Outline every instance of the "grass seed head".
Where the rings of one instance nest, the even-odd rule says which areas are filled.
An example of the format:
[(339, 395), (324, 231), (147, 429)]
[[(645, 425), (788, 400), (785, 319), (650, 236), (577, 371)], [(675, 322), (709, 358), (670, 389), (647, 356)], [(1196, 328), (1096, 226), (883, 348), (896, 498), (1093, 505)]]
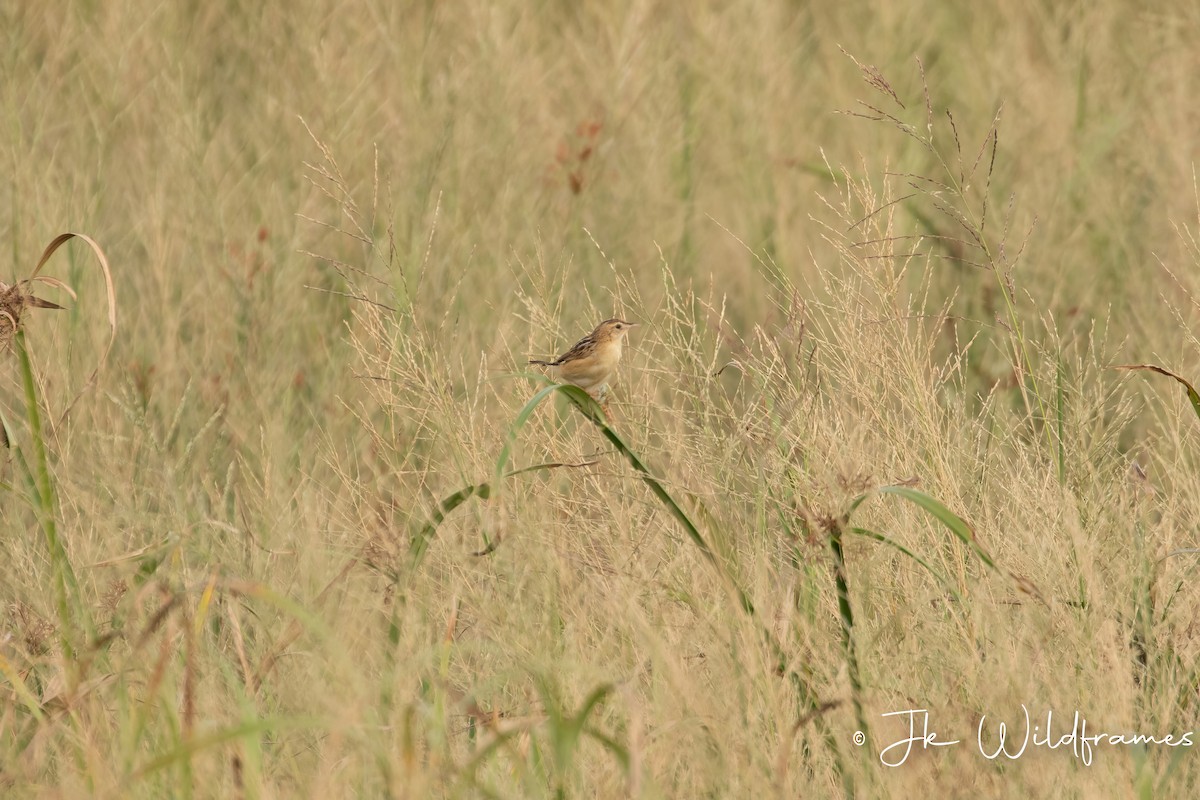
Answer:
[(0, 282), (0, 347), (5, 349), (10, 346), (16, 334), (20, 329), (25, 309), (30, 308), (42, 308), (61, 309), (61, 306), (29, 294), (24, 291), (21, 283), (10, 285)]

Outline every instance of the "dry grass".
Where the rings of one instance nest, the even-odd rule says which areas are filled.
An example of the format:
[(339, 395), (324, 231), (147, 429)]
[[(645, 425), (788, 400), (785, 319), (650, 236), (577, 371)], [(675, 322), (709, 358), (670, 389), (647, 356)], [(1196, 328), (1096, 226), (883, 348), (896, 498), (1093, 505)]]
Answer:
[[(112, 286), (83, 248), (66, 247), (41, 272), (76, 292), (68, 310), (36, 315), (0, 294), (0, 339), (25, 330), (0, 360), (0, 405), (11, 440), (0, 466), (0, 788), (4, 797), (564, 797), (909, 796), (936, 783), (981, 796), (1192, 796), (1200, 783), (1193, 748), (1101, 747), (1086, 768), (1064, 748), (992, 763), (973, 744), (978, 719), (1055, 709), (1056, 730), (1079, 709), (1090, 728), (1162, 735), (1200, 729), (1195, 534), (1200, 502), (1200, 425), (1181, 388), (1165, 378), (1111, 367), (1153, 364), (1194, 383), (1200, 373), (1200, 202), (1195, 179), (1200, 12), (1185, 2), (1151, 12), (1113, 0), (1068, 9), (1021, 1), (967, 11), (942, 3), (798, 8), (789, 3), (457, 4), (315, 3), (294, 12), (242, 3), (156, 4), (133, 1), (50, 9), (19, 3), (0, 11), (0, 134), (10, 191), (0, 193), (0, 226), (15, 287), (59, 230), (88, 231), (113, 264), (121, 325), (112, 339)], [(543, 384), (525, 362), (613, 315), (644, 324), (625, 352), (607, 431), (559, 390), (527, 406)], [(940, 737), (966, 740), (885, 769), (876, 755), (901, 729), (885, 712), (928, 707)]]

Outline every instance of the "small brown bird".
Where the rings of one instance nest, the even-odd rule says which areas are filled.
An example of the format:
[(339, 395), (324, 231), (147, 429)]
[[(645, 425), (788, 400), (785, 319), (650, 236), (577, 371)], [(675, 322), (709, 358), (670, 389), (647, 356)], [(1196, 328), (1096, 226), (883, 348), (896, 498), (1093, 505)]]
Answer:
[(564, 354), (552, 361), (530, 360), (530, 364), (549, 367), (557, 380), (578, 386), (599, 401), (605, 394), (609, 380), (613, 377), (622, 354), (624, 336), (638, 324), (614, 318), (600, 323), (593, 331), (578, 342)]

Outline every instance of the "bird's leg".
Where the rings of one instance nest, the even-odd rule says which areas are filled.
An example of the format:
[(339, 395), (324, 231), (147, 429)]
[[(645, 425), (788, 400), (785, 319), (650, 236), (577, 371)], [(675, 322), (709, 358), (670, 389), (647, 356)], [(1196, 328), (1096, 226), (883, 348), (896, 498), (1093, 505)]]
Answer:
[(607, 383), (598, 389), (592, 396), (600, 406), (606, 418), (610, 422), (614, 421), (610, 410), (608, 400), (608, 390)]

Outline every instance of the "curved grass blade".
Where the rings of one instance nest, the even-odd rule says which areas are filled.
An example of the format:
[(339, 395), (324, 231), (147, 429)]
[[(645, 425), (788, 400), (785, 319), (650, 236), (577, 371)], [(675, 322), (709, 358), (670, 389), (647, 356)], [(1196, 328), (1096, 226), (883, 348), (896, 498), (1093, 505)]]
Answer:
[(59, 418), (59, 425), (67, 417), (78, 400), (95, 385), (100, 371), (106, 364), (114, 344), (117, 328), (117, 309), (114, 285), (111, 269), (102, 248), (87, 234), (67, 232), (59, 235), (47, 246), (29, 278), (25, 279), (24, 284), (39, 282), (65, 289), (74, 297), (74, 292), (64, 284), (56, 279), (38, 276), (40, 272), (51, 257), (60, 247), (72, 238), (79, 238), (87, 244), (95, 255), (105, 283), (109, 332), (106, 344), (94, 369), (80, 390), (67, 405)]
[(510, 427), (509, 431), (497, 462), (494, 474), (497, 483), (502, 477), (511, 455), (513, 445), (520, 430), (526, 423), (541, 402), (555, 391), (565, 389), (563, 385), (553, 384), (542, 389), (535, 394), (520, 411)]
[(626, 776), (630, 774), (632, 761), (628, 750), (613, 738), (594, 728), (588, 726), (583, 729), (583, 733), (597, 741), (613, 755), (621, 766)]
[[(526, 404), (513, 422), (497, 463), (495, 474), (498, 480), (502, 476), (511, 454), (517, 435), (540, 403), (555, 392), (561, 392), (579, 409), (582, 414), (600, 429), (602, 433), (629, 461), (662, 504), (679, 522), (695, 545), (699, 547), (704, 557), (728, 579), (724, 569), (692, 520), (653, 475), (637, 454), (628, 446), (608, 423), (599, 404), (581, 388), (566, 384), (553, 384), (538, 391)], [(748, 597), (743, 594), (739, 599), (748, 610), (753, 610)]]
[[(690, 517), (666, 490), (660, 481), (656, 479), (640, 458), (608, 423), (599, 404), (589, 395), (577, 386), (561, 385), (556, 387), (564, 392), (569, 400), (578, 408), (627, 459), (655, 495), (679, 522), (695, 545), (699, 548), (706, 559), (712, 564), (728, 579), (724, 569)], [(748, 610), (754, 610), (747, 597), (743, 596), (739, 598)]]
[(954, 597), (957, 602), (962, 603), (962, 597), (949, 580), (935, 569), (926, 561), (909, 549), (890, 538), (886, 536), (867, 529), (855, 527), (848, 530), (853, 533), (890, 546), (913, 560), (928, 571), (942, 587)]
[(485, 500), (491, 496), (491, 483), (486, 482), (465, 487), (446, 497), (433, 512), (430, 519), (415, 536), (410, 545), (410, 552), (413, 568), (419, 566), (437, 529), (447, 516), (473, 496), (478, 496)]
[[(862, 686), (853, 634), (854, 620), (850, 600), (842, 537), (844, 529), (849, 523), (849, 517), (867, 498), (877, 494), (893, 494), (908, 500), (932, 515), (956, 536), (970, 547), (983, 562), (993, 569), (998, 569), (991, 557), (978, 543), (969, 525), (935, 498), (907, 486), (893, 485), (860, 495), (852, 501), (846, 514), (832, 525), (829, 532), (830, 544), (834, 559), (835, 579), (843, 644), (855, 713), (860, 729), (869, 736), (861, 701)], [(890, 545), (911, 557), (923, 566), (958, 597), (947, 581), (915, 554), (883, 536), (864, 529), (850, 528), (853, 532)]]
[[(986, 565), (998, 571), (998, 568), (991, 556), (979, 545), (969, 524), (939, 501), (929, 495), (906, 486), (894, 486), (883, 487), (877, 491), (881, 494), (890, 494), (899, 496), (917, 505), (932, 515), (957, 537), (971, 548)], [(856, 507), (867, 495), (863, 495), (854, 505)]]
[(475, 750), (471, 757), (458, 771), (457, 780), (469, 782), (477, 791), (487, 791), (479, 783), (476, 773), (489, 758), (503, 747), (507, 747), (512, 741), (533, 728), (533, 723), (525, 723), (497, 732), (492, 739)]
[(1139, 365), (1117, 365), (1112, 368), (1129, 371), (1151, 371), (1172, 378), (1184, 387), (1189, 400), (1196, 415), (1200, 418), (1200, 395), (1191, 383), (1179, 375), (1160, 366), (1149, 364)]
[(612, 684), (604, 684), (591, 691), (576, 715), (567, 714), (560, 705), (546, 676), (535, 676), (535, 683), (542, 700), (543, 708), (547, 716), (546, 723), (556, 766), (564, 773), (569, 772), (574, 762), (580, 736), (584, 733), (589, 717), (614, 691)]
[[(415, 536), (410, 546), (413, 568), (419, 566), (439, 526), (451, 512), (474, 496), (485, 500), (491, 497), (492, 482), (485, 482), (463, 488), (446, 497), (433, 512), (430, 519)], [(545, 471), (556, 468), (572, 467), (574, 468), (595, 465), (595, 460), (574, 464), (551, 462), (530, 466), (509, 472), (503, 475), (504, 479), (535, 471)]]

